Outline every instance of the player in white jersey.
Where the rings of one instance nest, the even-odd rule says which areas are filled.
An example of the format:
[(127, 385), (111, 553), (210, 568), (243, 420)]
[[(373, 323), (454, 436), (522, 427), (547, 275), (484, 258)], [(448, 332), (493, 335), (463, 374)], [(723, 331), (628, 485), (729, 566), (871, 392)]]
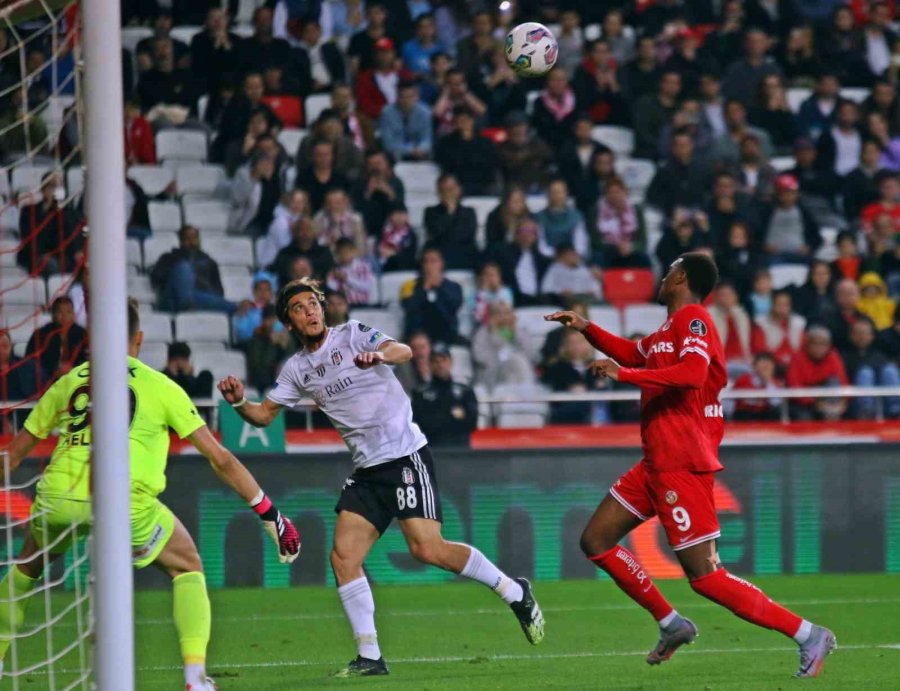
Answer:
[(511, 606), (528, 640), (535, 645), (543, 639), (543, 616), (526, 578), (510, 579), (474, 547), (444, 540), (441, 534), (442, 513), (428, 441), (412, 419), (411, 404), (390, 366), (410, 360), (412, 350), (380, 331), (352, 320), (336, 327), (326, 328), (323, 307), (324, 297), (317, 281), (302, 278), (286, 284), (278, 296), (277, 314), (303, 347), (287, 361), (268, 397), (258, 404), (245, 400), (243, 384), (233, 376), (219, 382), (218, 388), (245, 421), (257, 426), (269, 425), (282, 407), (294, 407), (302, 398), (312, 398), (340, 433), (351, 452), (355, 470), (345, 483), (335, 510), (338, 514), (331, 557), (341, 601), (357, 642), (358, 656), (337, 676), (366, 676), (389, 673), (379, 648), (374, 620), (374, 600), (362, 566), (369, 551), (396, 516), (413, 558), (486, 584)]

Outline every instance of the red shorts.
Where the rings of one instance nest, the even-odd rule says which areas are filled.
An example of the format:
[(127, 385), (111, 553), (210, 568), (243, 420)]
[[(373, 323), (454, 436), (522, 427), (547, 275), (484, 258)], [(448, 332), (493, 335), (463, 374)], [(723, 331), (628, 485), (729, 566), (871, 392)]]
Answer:
[(629, 511), (642, 520), (658, 516), (665, 530), (670, 545), (675, 552), (721, 536), (714, 499), (714, 472), (698, 473), (687, 471), (648, 472), (645, 462), (641, 461), (619, 478), (610, 489), (610, 494)]

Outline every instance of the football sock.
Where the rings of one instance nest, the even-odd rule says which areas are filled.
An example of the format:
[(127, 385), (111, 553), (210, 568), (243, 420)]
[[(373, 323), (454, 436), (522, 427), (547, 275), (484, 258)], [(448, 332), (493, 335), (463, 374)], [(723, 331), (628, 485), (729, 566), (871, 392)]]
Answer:
[(791, 638), (799, 636), (804, 642), (809, 633), (800, 630), (807, 628), (803, 626), (804, 620), (769, 598), (755, 585), (731, 574), (723, 567), (711, 573), (691, 581), (691, 586), (697, 593), (730, 610), (737, 616), (756, 625), (778, 631)]
[(381, 658), (381, 652), (378, 644), (374, 618), (375, 606), (373, 596), (367, 578), (363, 576), (338, 588), (338, 593), (350, 624), (357, 644), (358, 654), (367, 659), (377, 660)]
[(202, 685), (205, 679), (205, 664), (207, 648), (210, 637), (211, 621), (211, 612), (204, 574), (200, 572), (187, 572), (173, 578), (173, 617), (179, 641), (184, 667), (185, 683), (193, 685)]
[(0, 582), (0, 661), (4, 658), (15, 632), (19, 630), (23, 624), (27, 605), (32, 598), (26, 597), (36, 586), (40, 579), (32, 578), (21, 572), (17, 566), (13, 565)]
[(677, 615), (673, 608), (664, 597), (630, 551), (618, 545), (607, 551), (589, 558), (594, 564), (608, 573), (620, 588), (636, 602), (650, 612), (654, 619), (662, 625), (662, 621), (668, 619), (667, 624), (675, 618), (669, 615)]
[(499, 595), (506, 603), (510, 604), (522, 600), (524, 594), (521, 585), (503, 573), (475, 547), (468, 546), (471, 551), (466, 564), (459, 575), (474, 580), (487, 586)]

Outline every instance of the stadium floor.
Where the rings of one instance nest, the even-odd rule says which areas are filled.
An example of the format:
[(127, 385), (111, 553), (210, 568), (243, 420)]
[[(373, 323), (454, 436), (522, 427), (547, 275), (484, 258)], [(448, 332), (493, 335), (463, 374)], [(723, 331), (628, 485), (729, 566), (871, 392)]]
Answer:
[[(340, 680), (328, 676), (356, 654), (335, 593), (327, 588), (307, 587), (280, 590), (232, 589), (212, 592), (214, 624), (208, 667), (222, 691), (260, 689), (285, 690), (340, 686), (413, 689), (780, 689), (799, 682), (791, 678), (799, 662), (794, 644), (775, 633), (757, 629), (695, 595), (683, 581), (662, 581), (661, 588), (679, 610), (697, 623), (701, 634), (696, 644), (679, 652), (671, 661), (653, 669), (642, 660), (656, 640), (656, 629), (646, 613), (635, 606), (609, 582), (571, 581), (535, 584), (547, 621), (546, 640), (535, 649), (527, 644), (512, 614), (489, 591), (473, 584), (377, 587), (375, 592), (380, 641), (392, 673), (388, 678)], [(875, 575), (759, 577), (755, 581), (773, 597), (834, 630), (840, 643), (819, 680), (811, 682), (818, 688), (900, 689), (900, 594), (897, 576)], [(137, 594), (137, 632), (138, 690), (183, 689), (177, 646), (170, 618), (171, 595), (161, 590)], [(45, 677), (35, 675), (24, 688), (47, 688)]]

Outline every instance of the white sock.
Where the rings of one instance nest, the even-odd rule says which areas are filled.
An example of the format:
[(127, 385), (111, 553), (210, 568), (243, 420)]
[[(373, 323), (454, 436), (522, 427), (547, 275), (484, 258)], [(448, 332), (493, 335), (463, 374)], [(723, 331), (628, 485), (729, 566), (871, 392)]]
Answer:
[(184, 664), (184, 672), (185, 684), (197, 688), (205, 688), (205, 682), (206, 678), (205, 665), (201, 664)]
[(659, 625), (661, 629), (665, 629), (679, 616), (677, 610), (673, 609), (672, 612), (667, 615), (658, 621)]
[(793, 640), (800, 645), (804, 644), (808, 639), (811, 633), (812, 627), (812, 623), (804, 619), (801, 624), (796, 634), (793, 636)]
[(521, 586), (502, 572), (476, 548), (469, 546), (470, 552), (469, 559), (459, 575), (475, 580), (487, 586), (497, 593), (506, 603), (510, 604), (522, 600), (523, 596), (523, 591)]
[(378, 644), (374, 618), (375, 607), (372, 593), (367, 578), (363, 576), (338, 588), (338, 593), (357, 642), (358, 654), (367, 659), (377, 660), (381, 658), (381, 652)]

